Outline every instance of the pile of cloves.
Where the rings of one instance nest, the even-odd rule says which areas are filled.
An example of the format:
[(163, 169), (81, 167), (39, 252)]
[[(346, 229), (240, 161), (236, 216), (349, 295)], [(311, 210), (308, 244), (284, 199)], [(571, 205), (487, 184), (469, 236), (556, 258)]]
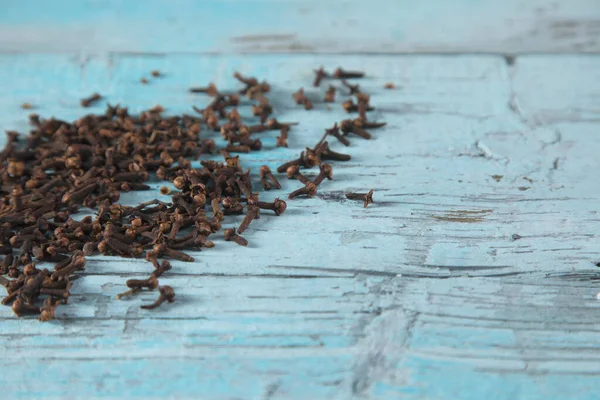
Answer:
[[(54, 319), (56, 306), (68, 302), (73, 281), (85, 267), (86, 257), (97, 254), (144, 258), (154, 266), (148, 279), (132, 279), (125, 282), (128, 290), (116, 297), (123, 298), (158, 289), (160, 295), (155, 302), (141, 308), (151, 309), (175, 300), (175, 291), (170, 286), (160, 285), (159, 279), (172, 268), (167, 258), (190, 262), (195, 259), (184, 251), (208, 249), (215, 245), (210, 236), (222, 231), (224, 240), (246, 246), (249, 242), (241, 236), (251, 223), (265, 215), (282, 215), (286, 209), (286, 202), (277, 198), (272, 202), (260, 201), (249, 171), (243, 168), (238, 154), (262, 150), (262, 141), (253, 135), (273, 130), (279, 130), (276, 146), (287, 147), (288, 134), (294, 123), (282, 123), (271, 117), (273, 108), (267, 96), (271, 85), (236, 73), (234, 77), (244, 85), (243, 89), (230, 93), (221, 93), (213, 83), (205, 88), (191, 88), (191, 92), (204, 93), (214, 99), (203, 109), (192, 107), (198, 115), (163, 116), (164, 108), (159, 105), (137, 115), (131, 115), (126, 107), (108, 105), (104, 114), (85, 116), (72, 122), (30, 114), (32, 130), (26, 138), (14, 132), (7, 132), (7, 144), (0, 154), (0, 252), (4, 257), (0, 264), (0, 282), (8, 291), (1, 304), (10, 305), (17, 316), (36, 314), (41, 322)], [(288, 195), (290, 199), (300, 196), (314, 196), (322, 181), (333, 178), (333, 167), (325, 161), (348, 161), (351, 156), (333, 151), (326, 139), (330, 136), (348, 146), (350, 133), (369, 140), (372, 136), (364, 129), (377, 128), (384, 124), (368, 122), (366, 114), (370, 109), (368, 96), (354, 89), (358, 104), (346, 110), (359, 113), (358, 119), (342, 121), (326, 131), (324, 136), (314, 147), (305, 149), (297, 159), (281, 165), (276, 171), (301, 182), (304, 186)], [(176, 190), (163, 186), (160, 194), (172, 196), (170, 202), (151, 200), (135, 206), (119, 204), (120, 193), (135, 190), (150, 190), (149, 179), (170, 181)], [(269, 167), (260, 166), (260, 184), (264, 190), (280, 189), (281, 185)], [(243, 102), (243, 95), (252, 103), (252, 113), (260, 122), (254, 125), (246, 125), (236, 107)], [(340, 69), (329, 75), (321, 69), (321, 79), (361, 77), (362, 73), (347, 72)], [(227, 144), (219, 150), (213, 139), (202, 139), (204, 130), (219, 132)], [(228, 215), (243, 215), (245, 209), (245, 215), (238, 227), (221, 228)], [(312, 180), (304, 176), (299, 168), (319, 167), (320, 173)], [(77, 219), (73, 216), (85, 208), (95, 210), (95, 215)], [(81, 102), (84, 108), (101, 99), (98, 93)], [(53, 270), (36, 268), (36, 263), (55, 262)], [(193, 168), (192, 162), (204, 156), (199, 167)], [(308, 99), (300, 99), (308, 110)], [(223, 161), (214, 160), (220, 154)]]

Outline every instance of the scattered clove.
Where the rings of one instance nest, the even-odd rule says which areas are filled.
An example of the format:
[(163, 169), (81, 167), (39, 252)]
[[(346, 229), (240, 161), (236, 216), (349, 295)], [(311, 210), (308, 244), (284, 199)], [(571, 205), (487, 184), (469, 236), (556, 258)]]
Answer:
[(364, 202), (364, 208), (365, 208), (370, 204), (374, 203), (373, 199), (373, 195), (374, 191), (372, 188), (368, 193), (346, 193), (346, 198), (352, 200), (360, 200)]
[(299, 196), (303, 196), (312, 197), (317, 193), (317, 187), (314, 183), (310, 182), (309, 182), (302, 188), (296, 190), (289, 194), (288, 198), (293, 199)]
[(229, 228), (224, 231), (224, 237), (225, 241), (233, 241), (239, 245), (242, 246), (247, 246), (248, 243), (246, 239), (239, 235), (237, 233), (235, 228)]
[(314, 71), (315, 73), (315, 78), (313, 84), (314, 87), (318, 87), (323, 79), (324, 78), (330, 76), (325, 72), (323, 67), (318, 68), (320, 69)]
[(139, 308), (146, 309), (153, 309), (158, 307), (167, 300), (170, 303), (174, 302), (175, 294), (174, 289), (170, 286), (165, 286), (167, 285), (159, 287), (160, 294), (157, 300), (153, 303), (148, 305), (143, 305)]
[(102, 97), (100, 94), (96, 93), (95, 93), (90, 96), (90, 97), (79, 100), (82, 107), (88, 107), (94, 103), (100, 100)]
[(352, 120), (347, 119), (340, 122), (340, 127), (341, 131), (345, 134), (352, 133), (357, 135), (365, 139), (371, 139), (372, 135), (371, 134), (355, 124)]
[(262, 185), (265, 190), (269, 190), (273, 187), (278, 188), (276, 189), (281, 189), (281, 186), (277, 179), (274, 177), (270, 169), (267, 165), (262, 165), (259, 170)]
[(330, 103), (331, 103), (335, 102), (336, 88), (332, 86), (329, 86), (328, 90), (326, 91), (324, 101)]
[(364, 76), (364, 72), (356, 71), (351, 71), (345, 70), (340, 67), (339, 67), (333, 72), (333, 77), (337, 79), (346, 79), (359, 78), (363, 78)]
[(297, 92), (293, 93), (292, 97), (296, 103), (296, 104), (301, 105), (303, 105), (306, 110), (309, 110), (313, 108), (312, 102), (308, 99), (304, 92), (303, 88), (300, 88)]

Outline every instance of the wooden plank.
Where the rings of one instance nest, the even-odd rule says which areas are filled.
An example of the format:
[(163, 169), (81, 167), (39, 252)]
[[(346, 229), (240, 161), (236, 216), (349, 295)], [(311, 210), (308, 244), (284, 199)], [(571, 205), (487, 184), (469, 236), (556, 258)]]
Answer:
[[(302, 85), (317, 100), (323, 91), (310, 88), (311, 70), (317, 66), (365, 69), (369, 76), (360, 82), (378, 109), (372, 117), (390, 122), (369, 141), (353, 139), (350, 148), (334, 147), (353, 156), (352, 162), (334, 165), (334, 181), (325, 182), (318, 198), (288, 202), (288, 211), (281, 217), (264, 216), (248, 229), (249, 248), (241, 248), (216, 237), (216, 248), (195, 254), (197, 263), (175, 262), (173, 272), (163, 280), (176, 289), (179, 301), (149, 313), (137, 307), (155, 296), (151, 293), (123, 302), (114, 299), (127, 277), (147, 274), (148, 262), (99, 257), (91, 260), (84, 275), (74, 286), (71, 304), (60, 309), (57, 321), (47, 324), (12, 317), (9, 308), (0, 308), (0, 383), (9, 397), (67, 397), (122, 396), (229, 399), (234, 398), (465, 398), (595, 398), (597, 391), (600, 304), (594, 299), (599, 287), (589, 279), (598, 275), (594, 263), (600, 261), (596, 179), (590, 172), (599, 168), (597, 130), (599, 57), (593, 56), (523, 56), (509, 61), (500, 56), (373, 56), (281, 55), (227, 56), (170, 55), (159, 57), (134, 55), (74, 56), (70, 54), (5, 54), (0, 56), (0, 129), (26, 130), (26, 112), (17, 106), (26, 101), (37, 106), (36, 112), (68, 119), (82, 115), (77, 100), (97, 89), (111, 102), (126, 104), (135, 112), (162, 102), (171, 113), (188, 112), (191, 104), (204, 105), (208, 98), (187, 93), (187, 87), (213, 81), (225, 90), (235, 88), (230, 75), (235, 69), (264, 78), (273, 83), (277, 117), (302, 123), (291, 132), (290, 149), (274, 149), (274, 134), (266, 134), (264, 152), (241, 156), (255, 175), (259, 164), (277, 165), (320, 138), (323, 128), (347, 116), (338, 104), (308, 112), (292, 104), (291, 92)], [(366, 209), (343, 198), (344, 190), (374, 188), (376, 204)], [(137, 82), (155, 68), (165, 72), (165, 77), (142, 86)], [(156, 190), (149, 193), (129, 193), (122, 198), (130, 204), (156, 195)], [(391, 80), (400, 86), (395, 92), (382, 89)], [(285, 194), (297, 186), (294, 182), (283, 180)], [(282, 193), (262, 193), (268, 200)]]
[[(140, 318), (138, 307), (106, 298), (105, 305), (120, 308), (127, 319), (118, 318), (110, 311), (108, 317), (39, 325), (13, 319), (3, 320), (3, 329), (10, 335), (3, 348), (3, 365), (8, 371), (30, 369), (30, 377), (51, 369), (57, 378), (50, 381), (42, 378), (26, 384), (12, 372), (0, 379), (6, 391), (64, 396), (139, 395), (146, 397), (168, 396), (191, 399), (201, 389), (207, 398), (260, 397), (276, 388), (271, 398), (300, 398), (307, 395), (316, 398), (386, 398), (397, 396), (412, 398), (459, 398), (476, 399), (500, 394), (537, 399), (557, 392), (561, 397), (594, 398), (598, 370), (598, 305), (592, 297), (573, 306), (573, 298), (582, 298), (595, 286), (589, 282), (572, 285), (561, 279), (551, 279), (537, 284), (520, 280), (483, 278), (439, 280), (400, 278), (373, 279), (359, 276), (354, 279), (329, 280), (306, 278), (281, 287), (284, 280), (271, 280), (270, 286), (253, 282), (212, 279), (202, 283), (202, 298), (187, 296), (198, 292), (196, 287), (169, 280), (181, 290), (189, 317), (181, 320), (181, 304), (158, 310), (149, 318)], [(270, 297), (265, 311), (254, 311), (257, 293)], [(85, 293), (86, 302), (97, 302), (92, 293)], [(480, 385), (473, 386), (464, 378), (477, 379)], [(247, 310), (230, 312), (243, 303)], [(227, 305), (225, 299), (238, 300), (238, 304)], [(103, 290), (103, 295), (112, 297), (113, 290)], [(316, 311), (309, 303), (324, 304)], [(89, 287), (95, 292), (97, 281), (92, 281)], [(307, 293), (318, 295), (310, 301)]]
[(179, 52), (224, 53), (461, 53), (599, 52), (600, 0), (573, 0), (566, 2), (549, 2), (545, 0), (507, 0), (500, 2), (492, 0), (459, 0), (450, 2), (443, 0), (416, 1), (406, 0), (332, 0), (325, 3), (314, 0), (247, 0), (215, 0), (193, 1), (147, 0), (142, 3), (113, 0), (63, 0), (59, 2), (5, 0), (0, 18), (0, 52), (55, 51), (175, 53)]

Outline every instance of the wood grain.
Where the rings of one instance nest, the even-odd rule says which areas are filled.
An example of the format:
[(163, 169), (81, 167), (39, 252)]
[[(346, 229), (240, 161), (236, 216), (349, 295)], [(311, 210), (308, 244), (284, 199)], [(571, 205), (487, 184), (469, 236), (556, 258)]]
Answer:
[[(295, 107), (290, 93), (302, 85), (315, 100), (323, 94), (310, 86), (313, 67), (364, 69), (369, 76), (360, 82), (377, 108), (372, 118), (388, 121), (388, 127), (374, 132), (374, 140), (353, 139), (351, 148), (335, 147), (353, 155), (352, 162), (334, 165), (334, 180), (325, 182), (316, 199), (290, 201), (285, 216), (263, 217), (248, 229), (249, 248), (241, 248), (216, 237), (216, 248), (194, 254), (197, 263), (177, 263), (163, 282), (176, 288), (177, 302), (150, 312), (139, 309), (139, 303), (155, 298), (151, 293), (124, 302), (114, 299), (128, 277), (148, 274), (148, 262), (99, 257), (92, 259), (75, 285), (70, 305), (57, 309), (57, 320), (48, 324), (13, 317), (9, 308), (0, 308), (0, 384), (11, 397), (76, 398), (92, 397), (318, 399), (322, 398), (501, 399), (596, 398), (600, 370), (600, 303), (596, 300), (599, 252), (598, 180), (600, 141), (597, 136), (600, 60), (596, 55), (520, 56), (509, 62), (503, 56), (301, 55), (166, 55), (161, 57), (124, 54), (88, 55), (27, 53), (0, 55), (0, 129), (26, 130), (26, 112), (18, 104), (31, 102), (40, 114), (74, 119), (82, 113), (78, 99), (96, 90), (110, 102), (129, 105), (133, 112), (161, 103), (172, 113), (186, 112), (209, 99), (186, 92), (188, 87), (214, 81), (220, 89), (234, 89), (233, 70), (269, 79), (274, 86), (273, 98), (279, 120), (302, 122), (290, 135), (290, 149), (274, 148), (275, 133), (264, 134), (265, 151), (241, 157), (255, 175), (260, 164), (275, 167), (321, 137), (323, 128), (347, 116), (339, 106), (317, 103), (314, 112)], [(366, 208), (344, 199), (343, 191), (375, 188), (375, 205)], [(158, 195), (158, 181), (153, 192), (123, 195), (127, 204)], [(137, 82), (155, 68), (166, 74), (144, 86)], [(293, 190), (297, 183), (283, 179), (283, 192), (261, 194), (266, 200)], [(399, 86), (395, 91), (382, 89), (390, 80)]]

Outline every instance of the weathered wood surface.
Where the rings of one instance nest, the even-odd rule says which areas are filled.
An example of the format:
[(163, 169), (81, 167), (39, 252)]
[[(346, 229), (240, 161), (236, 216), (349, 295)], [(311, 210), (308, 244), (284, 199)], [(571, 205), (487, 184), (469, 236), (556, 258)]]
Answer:
[(190, 52), (213, 53), (299, 53), (461, 53), (600, 52), (600, 0), (553, 1), (549, 0), (426, 0), (326, 0), (150, 0), (142, 1), (92, 0), (63, 0), (59, 1), (33, 0), (3, 0), (0, 6), (0, 51), (68, 51), (156, 53)]
[[(0, 308), (0, 384), (7, 398), (75, 398), (139, 396), (145, 398), (267, 399), (505, 399), (598, 398), (600, 367), (600, 302), (595, 298), (600, 286), (590, 279), (600, 276), (594, 264), (600, 261), (598, 199), (600, 87), (600, 57), (593, 55), (523, 55), (514, 59), (490, 55), (274, 55), (122, 54), (122, 50), (211, 52), (215, 43), (201, 38), (186, 42), (186, 29), (202, 31), (201, 23), (182, 24), (193, 4), (183, 3), (178, 14), (182, 40), (170, 40), (171, 28), (160, 25), (133, 49), (134, 39), (113, 37), (66, 37), (51, 50), (86, 50), (83, 43), (100, 44), (101, 53), (35, 53), (28, 50), (42, 50), (34, 39), (23, 54), (0, 53), (0, 129), (27, 130), (23, 101), (37, 105), (36, 113), (69, 119), (82, 115), (77, 99), (96, 91), (137, 111), (161, 103), (174, 114), (205, 103), (208, 98), (187, 93), (187, 87), (213, 81), (220, 87), (234, 88), (231, 71), (238, 70), (273, 82), (277, 117), (302, 123), (291, 132), (290, 149), (274, 149), (274, 133), (266, 135), (264, 152), (241, 156), (254, 173), (264, 163), (273, 167), (319, 139), (323, 128), (347, 116), (337, 104), (308, 112), (293, 105), (290, 92), (303, 85), (310, 95), (320, 96), (310, 85), (312, 69), (318, 66), (365, 69), (369, 77), (360, 82), (378, 109), (372, 116), (390, 123), (370, 141), (353, 138), (351, 148), (335, 147), (354, 156), (352, 162), (335, 165), (333, 181), (325, 182), (317, 199), (290, 201), (282, 217), (263, 217), (248, 229), (249, 249), (215, 239), (217, 247), (197, 254), (196, 264), (174, 262), (174, 270), (162, 280), (177, 290), (177, 302), (150, 312), (139, 309), (140, 300), (115, 301), (127, 277), (148, 274), (149, 263), (113, 258), (93, 258), (74, 287), (70, 306), (59, 308), (57, 320), (47, 324), (14, 317), (9, 308)], [(81, 22), (82, 11), (47, 11), (44, 28), (32, 28), (35, 14), (24, 14), (22, 5), (10, 2), (9, 17), (0, 16), (0, 21), (16, 21), (34, 36), (63, 18), (102, 32), (107, 26), (100, 17)], [(591, 18), (593, 1), (554, 5), (557, 19)], [(344, 190), (374, 188), (376, 204), (366, 209), (342, 198)], [(134, 25), (166, 17), (155, 8), (142, 8), (127, 15)], [(523, 17), (533, 2), (508, 2), (509, 15)], [(579, 51), (572, 43), (562, 48), (544, 32), (545, 51)], [(383, 20), (382, 33), (391, 26), (391, 15), (417, 12), (397, 5)], [(137, 82), (155, 68), (168, 74), (146, 86)], [(311, 2), (264, 2), (256, 4), (291, 9)], [(130, 203), (153, 196), (155, 192), (123, 196)], [(459, 3), (502, 10), (490, 2)], [(481, 51), (477, 44), (489, 32), (481, 31), (470, 50)], [(0, 35), (3, 50), (10, 49), (11, 37)], [(114, 3), (96, 2), (96, 7), (114, 11)], [(357, 2), (349, 2), (349, 13), (365, 8)], [(400, 88), (384, 91), (383, 84), (393, 80)], [(367, 29), (376, 47), (383, 37)], [(296, 182), (284, 181), (284, 194), (296, 187)], [(205, 10), (222, 11), (214, 2), (206, 2)], [(229, 43), (226, 51), (244, 50)], [(514, 45), (514, 52), (531, 49)], [(155, 40), (161, 28), (166, 36)], [(267, 200), (279, 193), (264, 193)], [(335, 51), (326, 45), (318, 51)], [(465, 17), (455, 10), (451, 17)]]

